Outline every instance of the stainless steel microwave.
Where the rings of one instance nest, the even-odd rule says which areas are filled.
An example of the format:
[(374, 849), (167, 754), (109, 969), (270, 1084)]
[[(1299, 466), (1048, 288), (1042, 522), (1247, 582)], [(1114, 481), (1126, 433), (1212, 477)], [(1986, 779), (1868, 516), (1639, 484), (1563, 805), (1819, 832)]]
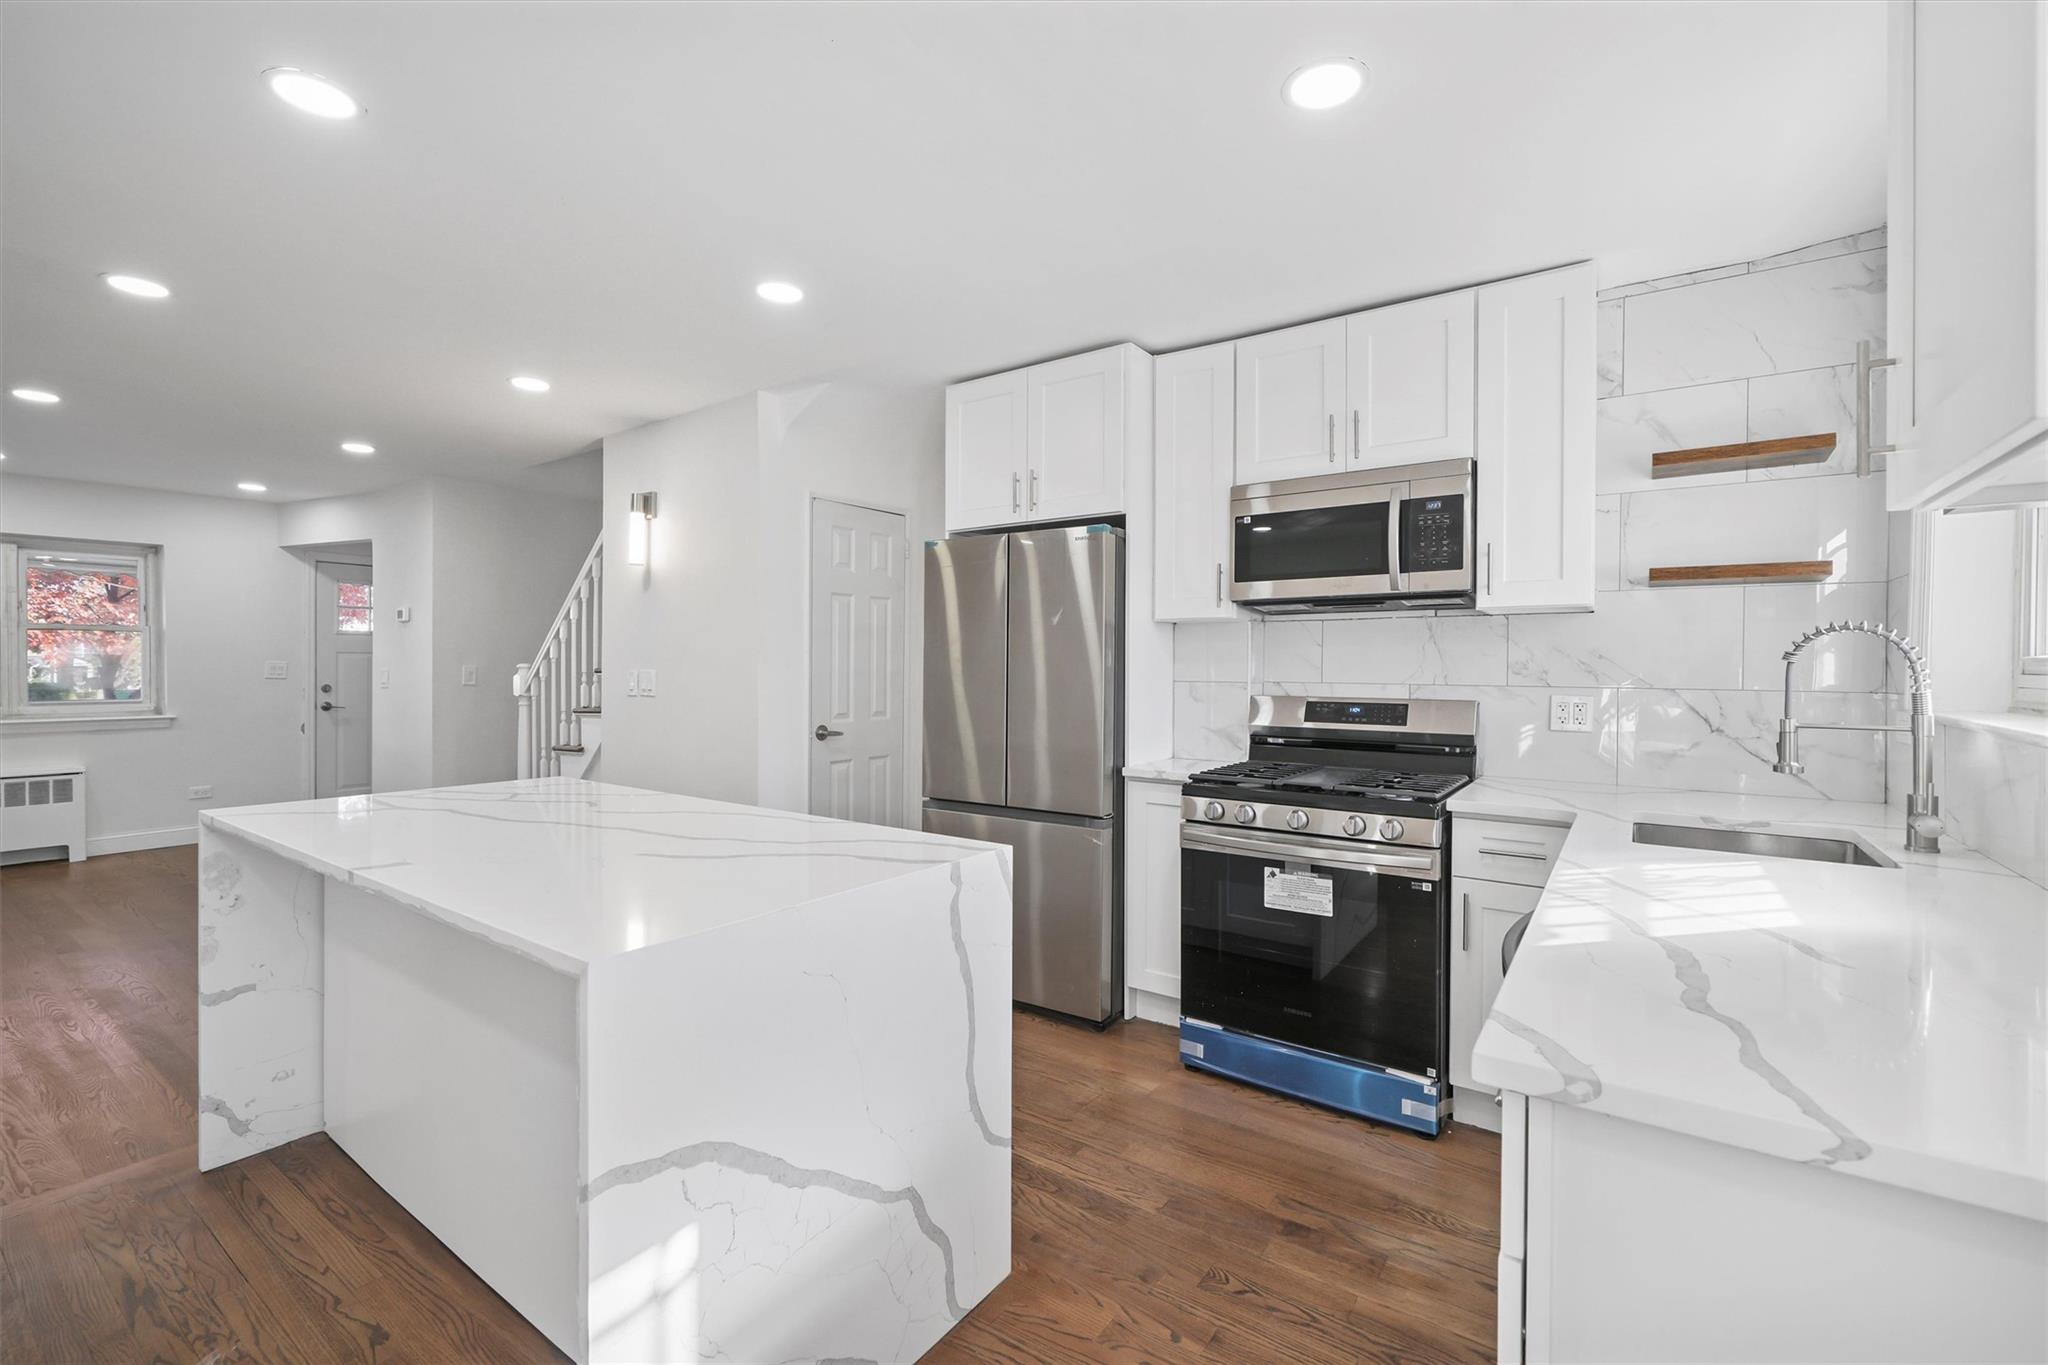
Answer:
[(1265, 613), (1440, 609), (1472, 606), (1475, 600), (1474, 461), (1464, 459), (1379, 468), (1234, 487), (1231, 494), (1230, 581), (1232, 601)]

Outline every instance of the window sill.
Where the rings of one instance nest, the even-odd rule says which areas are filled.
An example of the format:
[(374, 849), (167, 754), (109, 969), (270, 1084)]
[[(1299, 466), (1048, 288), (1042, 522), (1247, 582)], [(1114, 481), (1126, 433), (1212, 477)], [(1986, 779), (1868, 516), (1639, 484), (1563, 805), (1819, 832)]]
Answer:
[(2042, 747), (2048, 747), (2048, 715), (2030, 712), (1937, 715), (1937, 723), (1986, 732), (2002, 738)]
[(34, 733), (71, 733), (166, 728), (174, 723), (176, 715), (167, 713), (132, 713), (121, 715), (93, 716), (68, 715), (47, 717), (21, 716), (0, 718), (0, 732), (19, 735)]

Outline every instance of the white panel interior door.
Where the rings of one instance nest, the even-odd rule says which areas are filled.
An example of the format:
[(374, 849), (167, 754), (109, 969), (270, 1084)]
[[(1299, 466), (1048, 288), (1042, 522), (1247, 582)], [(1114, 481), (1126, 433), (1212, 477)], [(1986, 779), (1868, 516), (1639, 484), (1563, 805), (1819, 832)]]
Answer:
[(1346, 359), (1350, 431), (1339, 435), (1347, 441), (1349, 468), (1371, 468), (1414, 461), (1471, 457), (1474, 437), (1474, 292), (1463, 291), (1373, 310), (1347, 318)]
[(371, 788), (373, 610), (371, 593), (372, 569), (366, 564), (317, 561), (315, 606), (314, 789), (317, 797), (366, 794)]
[(907, 527), (903, 515), (818, 499), (812, 506), (810, 640), (812, 713), (810, 811), (835, 818), (888, 825), (904, 825)]
[(1236, 343), (1236, 473), (1239, 484), (1343, 471), (1345, 459), (1337, 428), (1344, 403), (1346, 321), (1333, 319), (1242, 339)]
[(1024, 477), (1026, 450), (1026, 371), (1018, 370), (948, 387), (946, 398), (945, 491), (948, 530), (1003, 524), (1024, 520)]

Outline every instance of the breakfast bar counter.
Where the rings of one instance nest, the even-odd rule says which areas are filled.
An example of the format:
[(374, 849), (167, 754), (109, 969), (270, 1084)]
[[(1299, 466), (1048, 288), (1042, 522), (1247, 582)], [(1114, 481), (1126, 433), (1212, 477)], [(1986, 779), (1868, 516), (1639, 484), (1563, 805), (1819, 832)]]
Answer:
[(562, 1350), (578, 1361), (916, 1359), (1006, 1276), (1010, 1263), (1010, 852), (998, 846), (570, 779), (550, 778), (212, 811), (200, 823), (200, 1166), (206, 1170), (322, 1130)]

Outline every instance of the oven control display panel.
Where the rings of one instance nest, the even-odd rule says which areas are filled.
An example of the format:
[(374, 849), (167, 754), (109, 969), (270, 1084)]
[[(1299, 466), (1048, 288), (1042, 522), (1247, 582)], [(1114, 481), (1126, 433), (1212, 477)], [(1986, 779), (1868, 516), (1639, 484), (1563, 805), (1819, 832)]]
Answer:
[(1304, 719), (1310, 723), (1337, 723), (1373, 726), (1404, 727), (1408, 724), (1408, 703), (1384, 702), (1357, 702), (1322, 700), (1308, 700), (1304, 706)]
[(1402, 503), (1401, 566), (1405, 572), (1428, 572), (1463, 569), (1465, 565), (1465, 498), (1462, 493), (1409, 499)]

